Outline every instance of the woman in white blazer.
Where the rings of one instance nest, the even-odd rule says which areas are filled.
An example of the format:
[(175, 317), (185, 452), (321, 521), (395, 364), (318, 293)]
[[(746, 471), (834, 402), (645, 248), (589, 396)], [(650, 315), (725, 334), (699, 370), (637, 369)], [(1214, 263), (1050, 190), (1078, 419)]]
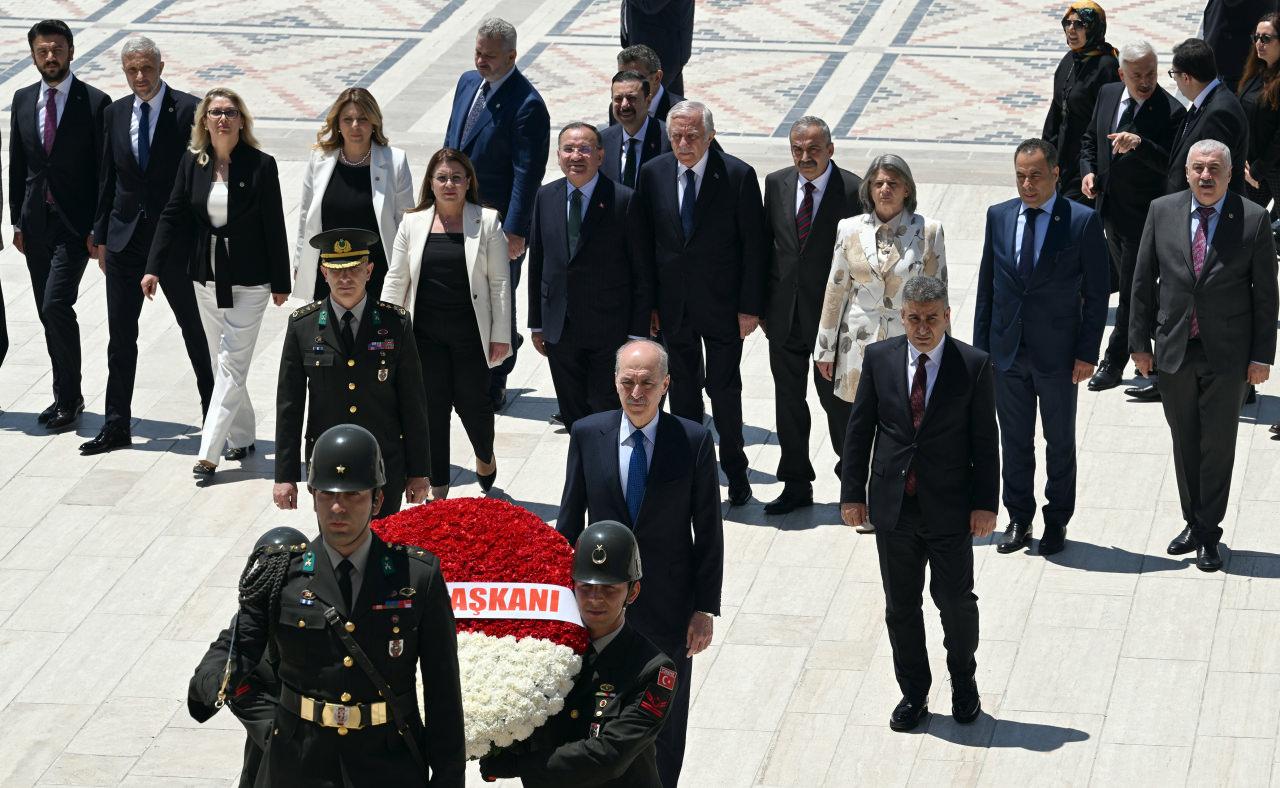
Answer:
[(395, 238), (382, 298), (409, 310), (422, 365), (427, 404), (433, 498), (447, 497), (450, 479), (449, 443), (451, 411), (457, 410), (476, 456), (476, 473), (482, 489), (487, 492), (495, 481), (497, 469), (494, 453), (494, 409), (488, 394), (490, 369), (511, 355), (511, 318), (512, 296), (509, 281), (508, 244), (496, 211), (479, 205), (478, 183), (473, 166), (465, 154), (447, 147), (436, 152), (429, 162), (418, 205), (405, 215)]
[(403, 214), (413, 207), (413, 182), (405, 151), (389, 146), (383, 128), (381, 111), (375, 98), (364, 88), (348, 88), (341, 93), (328, 112), (305, 172), (293, 269), (293, 296), (307, 301), (318, 300), (328, 296), (328, 286), (318, 272), (318, 250), (309, 244), (309, 239), (324, 230), (345, 227), (355, 227), (377, 233), (381, 242), (370, 250), (375, 269), (367, 287), (372, 298), (379, 300), (387, 267), (387, 257)]

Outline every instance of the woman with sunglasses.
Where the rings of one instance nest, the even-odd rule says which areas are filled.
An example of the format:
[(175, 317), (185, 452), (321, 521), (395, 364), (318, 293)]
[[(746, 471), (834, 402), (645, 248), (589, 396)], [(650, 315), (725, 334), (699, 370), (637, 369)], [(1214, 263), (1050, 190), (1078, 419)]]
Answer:
[(277, 163), (260, 149), (252, 131), (252, 118), (239, 95), (227, 88), (213, 88), (197, 107), (188, 149), (180, 163), (170, 199), (159, 219), (142, 286), (149, 298), (155, 293), (159, 272), (172, 257), (183, 261), (195, 284), (196, 298), (214, 366), (214, 388), (203, 428), (198, 461), (192, 472), (204, 479), (214, 474), (220, 457), (239, 461), (253, 450), (256, 419), (247, 389), (247, 375), (267, 302), (282, 306), (289, 296), (289, 259)]
[(432, 499), (447, 497), (450, 481), (450, 412), (457, 410), (476, 457), (475, 471), (483, 492), (493, 486), (497, 471), (494, 449), (494, 408), (488, 393), (490, 369), (511, 355), (511, 290), (509, 285), (508, 244), (495, 210), (481, 207), (475, 168), (465, 154), (448, 147), (437, 151), (429, 161), (417, 206), (405, 214), (395, 238), (383, 291), (383, 300), (405, 307), (411, 314), (426, 392), (431, 462)]
[(1045, 121), (1042, 137), (1056, 147), (1059, 153), (1059, 190), (1062, 195), (1089, 206), (1094, 202), (1083, 195), (1080, 185), (1081, 177), (1079, 166), (1082, 138), (1092, 116), (1098, 92), (1103, 84), (1119, 81), (1117, 50), (1105, 41), (1106, 19), (1104, 10), (1092, 0), (1078, 0), (1070, 5), (1062, 20), (1068, 52), (1059, 64), (1054, 75), (1053, 99)]
[(1245, 63), (1238, 92), (1241, 104), (1249, 121), (1248, 152), (1244, 167), (1247, 197), (1265, 208), (1274, 199), (1277, 205), (1271, 212), (1273, 219), (1280, 215), (1280, 156), (1280, 34), (1280, 14), (1270, 13), (1260, 18), (1252, 35), (1253, 47)]

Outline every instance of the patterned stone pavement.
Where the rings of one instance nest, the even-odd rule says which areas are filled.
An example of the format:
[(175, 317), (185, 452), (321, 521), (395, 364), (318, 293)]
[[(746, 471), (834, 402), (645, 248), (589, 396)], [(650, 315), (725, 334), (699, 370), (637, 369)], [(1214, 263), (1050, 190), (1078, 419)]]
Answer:
[[(1067, 551), (1047, 561), (1033, 555), (999, 556), (984, 542), (975, 553), (982, 622), (979, 679), (986, 715), (963, 729), (943, 713), (915, 735), (892, 734), (885, 725), (895, 694), (873, 543), (837, 525), (837, 483), (825, 473), (815, 488), (820, 505), (787, 517), (764, 517), (759, 504), (726, 511), (725, 605), (711, 650), (697, 659), (686, 786), (760, 785), (1264, 785), (1280, 777), (1276, 699), (1280, 689), (1280, 537), (1272, 526), (1280, 488), (1280, 450), (1264, 429), (1280, 417), (1273, 383), (1243, 413), (1232, 502), (1227, 522), (1228, 571), (1208, 576), (1162, 552), (1179, 523), (1168, 437), (1159, 408), (1127, 403), (1118, 391), (1081, 395), (1078, 426), (1080, 505)], [(45, 436), (34, 420), (49, 396), (48, 364), (21, 258), (8, 248), (0, 256), (13, 345), (0, 378), (0, 673), (0, 785), (225, 786), (237, 775), (242, 734), (229, 714), (197, 727), (182, 703), (191, 668), (234, 609), (234, 584), (255, 537), (273, 524), (312, 528), (305, 513), (277, 513), (268, 496), (275, 372), (287, 308), (269, 310), (249, 382), (260, 415), (258, 455), (199, 490), (189, 480), (199, 410), (176, 328), (159, 304), (144, 309), (133, 450), (83, 459), (75, 448), (100, 427), (107, 333), (101, 276), (90, 268), (79, 299), (89, 408), (78, 435)], [(838, 135), (838, 161), (857, 170), (874, 151), (902, 151), (921, 180), (921, 210), (946, 224), (957, 336), (968, 338), (983, 205), (1009, 197), (1009, 144), (1041, 127), (1051, 69), (1062, 53), (1056, 5), (1016, 0), (967, 7), (949, 0), (707, 0), (699, 3), (694, 59), (686, 69), (687, 92), (714, 107), (725, 146), (766, 172), (786, 162), (785, 130), (807, 111), (826, 117)], [(151, 35), (166, 53), (169, 81), (192, 92), (228, 82), (248, 97), (266, 148), (279, 158), (290, 223), (296, 215), (302, 161), (330, 97), (349, 83), (369, 86), (385, 105), (390, 135), (420, 165), (441, 138), (456, 75), (468, 67), (473, 28), (495, 12), (520, 25), (522, 65), (548, 98), (554, 122), (600, 118), (616, 48), (617, 0), (376, 0), (372, 2), (128, 0), (99, 3), (44, 0), (37, 13), (69, 19), (78, 36), (77, 73), (117, 96), (126, 90), (116, 66), (120, 43), (133, 31)], [(499, 492), (550, 519), (559, 497), (567, 436), (546, 424), (555, 404), (545, 364), (526, 352), (511, 382), (520, 395), (498, 420)], [(746, 436), (758, 501), (776, 496), (772, 393), (764, 341), (757, 333), (744, 354)], [(1113, 42), (1146, 37), (1162, 52), (1197, 28), (1195, 4), (1128, 0), (1109, 4)], [(10, 44), (0, 56), (0, 96), (35, 79), (21, 43), (36, 5), (0, 0), (0, 29)], [(820, 430), (813, 434), (816, 466), (828, 469), (835, 459)], [(452, 480), (461, 495), (478, 493), (472, 471), (458, 466)], [(939, 677), (934, 706), (947, 711), (947, 684)], [(930, 612), (930, 640), (939, 659), (941, 634)]]

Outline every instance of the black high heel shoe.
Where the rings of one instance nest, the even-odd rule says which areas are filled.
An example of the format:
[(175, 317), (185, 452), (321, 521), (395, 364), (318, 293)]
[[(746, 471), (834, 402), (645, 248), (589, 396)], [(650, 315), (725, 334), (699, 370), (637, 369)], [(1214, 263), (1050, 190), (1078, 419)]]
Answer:
[(493, 487), (497, 473), (496, 456), (495, 454), (487, 464), (493, 465), (493, 472), (486, 474), (481, 474), (478, 466), (481, 464), (477, 457), (477, 464), (476, 475), (483, 492), (487, 492)]
[(246, 447), (232, 448), (228, 448), (224, 454), (225, 459), (231, 461), (241, 461), (245, 459), (247, 455), (255, 453), (256, 449), (255, 444), (251, 443)]

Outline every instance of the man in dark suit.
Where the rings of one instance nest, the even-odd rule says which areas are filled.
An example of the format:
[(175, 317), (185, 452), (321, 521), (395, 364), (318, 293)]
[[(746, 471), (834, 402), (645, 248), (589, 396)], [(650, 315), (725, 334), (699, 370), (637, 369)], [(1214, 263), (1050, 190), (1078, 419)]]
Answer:
[(1012, 554), (1029, 544), (1036, 505), (1034, 490), (1034, 447), (1037, 404), (1047, 447), (1044, 530), (1038, 550), (1045, 557), (1064, 549), (1066, 529), (1075, 507), (1076, 485), (1075, 427), (1077, 398), (1076, 385), (1092, 377), (1105, 324), (1110, 280), (1108, 254), (1101, 223), (1093, 210), (1055, 194), (1058, 171), (1054, 146), (1040, 139), (1027, 139), (1016, 148), (1015, 167), (1019, 197), (988, 208), (983, 253), (979, 269), (974, 330), (974, 346), (991, 354), (996, 370), (996, 397), (1003, 460), (1004, 504), (1012, 517), (997, 551)]
[(691, 57), (694, 20), (694, 0), (623, 0), (622, 6), (620, 40), (624, 48), (636, 45), (646, 45), (656, 52), (666, 66), (663, 83), (676, 93), (683, 93), (683, 67)]
[(1248, 149), (1248, 120), (1239, 100), (1218, 76), (1218, 61), (1213, 50), (1205, 41), (1193, 38), (1174, 46), (1171, 73), (1181, 94), (1191, 103), (1172, 145), (1170, 161), (1166, 176), (1166, 195), (1185, 190), (1187, 155), (1192, 145), (1203, 139), (1213, 139), (1224, 143), (1230, 151), (1233, 164), (1229, 188), (1238, 194), (1245, 195), (1245, 185), (1243, 169)]
[(636, 199), (639, 230), (636, 249), (656, 282), (655, 332), (660, 329), (672, 357), (671, 412), (700, 423), (704, 414), (702, 388), (710, 395), (720, 446), (720, 463), (728, 479), (730, 504), (743, 505), (751, 498), (746, 456), (743, 449), (740, 363), (744, 339), (755, 330), (763, 313), (766, 251), (760, 190), (754, 169), (739, 159), (710, 148), (716, 130), (710, 110), (698, 102), (685, 102), (673, 108), (667, 125), (673, 152), (655, 158), (641, 168)]
[[(476, 70), (462, 74), (457, 85), (444, 145), (464, 152), (471, 160), (477, 175), (482, 202), (498, 211), (509, 243), (511, 293), (518, 287), (535, 197), (545, 173), (549, 148), (550, 122), (548, 111), (540, 94), (516, 67), (517, 30), (503, 19), (485, 18), (477, 32), (475, 58)], [(490, 394), (496, 411), (505, 405), (507, 376), (514, 367), (519, 340), (514, 302), (512, 308), (512, 354), (491, 372)]]
[(841, 513), (845, 524), (858, 527), (873, 519), (895, 672), (903, 697), (890, 716), (890, 728), (903, 732), (914, 728), (925, 718), (931, 681), (922, 611), (926, 564), (931, 575), (930, 591), (941, 617), (952, 689), (952, 711), (956, 722), (970, 723), (982, 710), (975, 678), (979, 626), (977, 600), (974, 592), (972, 537), (987, 537), (995, 527), (999, 485), (999, 459), (992, 366), (987, 354), (946, 336), (950, 315), (945, 282), (930, 276), (916, 276), (904, 284), (902, 315), (906, 335), (867, 345), (846, 438), (842, 472)]
[(769, 251), (767, 310), (763, 323), (768, 337), (770, 366), (774, 381), (777, 430), (781, 453), (776, 477), (785, 484), (781, 496), (764, 506), (766, 514), (782, 514), (812, 503), (812, 482), (816, 477), (809, 455), (810, 418), (806, 379), (811, 376), (826, 416), (833, 450), (840, 457), (851, 405), (833, 394), (833, 383), (818, 372), (812, 357), (839, 220), (863, 213), (858, 195), (862, 178), (838, 167), (832, 160), (834, 149), (828, 125), (820, 118), (808, 115), (794, 122), (789, 134), (791, 154), (795, 165), (769, 174), (765, 180), (764, 203), (766, 237)]
[(1174, 462), (1185, 528), (1167, 547), (1172, 556), (1196, 551), (1196, 566), (1205, 572), (1223, 567), (1218, 545), (1223, 533), (1220, 525), (1227, 507), (1237, 433), (1237, 415), (1247, 387), (1265, 382), (1275, 355), (1278, 297), (1276, 249), (1265, 210), (1226, 187), (1232, 165), (1230, 149), (1218, 140), (1204, 140), (1193, 146), (1187, 158), (1187, 180), (1191, 189), (1153, 200), (1142, 237), (1134, 276), (1130, 339), (1135, 364), (1143, 374), (1159, 369), (1164, 412), (1172, 434)]
[(531, 284), (528, 290), (531, 337), (537, 351), (547, 357), (564, 427), (589, 414), (612, 409), (617, 400), (612, 386), (614, 353), (629, 337), (647, 336), (652, 303), (651, 278), (631, 250), (627, 236), (633, 191), (601, 176), (599, 168), (603, 155), (599, 132), (587, 123), (571, 123), (559, 133), (557, 157), (565, 176), (542, 187), (537, 196), (529, 240)]
[[(664, 72), (661, 59), (652, 48), (643, 44), (637, 44), (623, 48), (618, 54), (616, 60), (619, 71), (633, 71), (642, 75), (650, 84), (648, 114), (652, 117), (666, 122), (671, 107), (685, 100), (679, 91), (673, 91), (664, 84)], [(613, 125), (619, 122), (610, 111), (609, 124)]]
[(37, 420), (52, 433), (74, 429), (83, 410), (80, 333), (74, 306), (88, 257), (94, 252), (92, 234), (98, 188), (98, 171), (103, 139), (103, 115), (111, 100), (106, 94), (73, 77), (69, 69), (75, 50), (71, 31), (61, 19), (37, 22), (28, 33), (29, 48), (42, 81), (16, 91), (12, 100), (9, 166), (9, 204), (16, 250), (24, 254), (52, 366), (54, 402), (40, 413)]
[(556, 528), (574, 543), (587, 522), (608, 519), (626, 524), (635, 532), (644, 566), (663, 568), (646, 576), (644, 593), (628, 611), (628, 622), (676, 662), (679, 686), (658, 739), (658, 769), (664, 788), (676, 788), (684, 752), (692, 658), (711, 644), (714, 616), (719, 615), (723, 564), (723, 533), (712, 436), (702, 425), (661, 412), (661, 402), (670, 382), (667, 353), (655, 342), (635, 339), (618, 350), (615, 385), (623, 409), (594, 414), (578, 421), (571, 432), (564, 489)]
[(1087, 385), (1090, 391), (1101, 391), (1118, 386), (1128, 362), (1128, 321), (1133, 270), (1149, 202), (1164, 194), (1170, 147), (1185, 113), (1182, 105), (1158, 85), (1158, 58), (1146, 41), (1124, 47), (1120, 54), (1120, 83), (1105, 84), (1099, 92), (1093, 116), (1082, 138), (1080, 168), (1084, 196), (1095, 200), (1095, 209), (1101, 217), (1120, 295), (1114, 325), (1097, 372)]
[[(83, 455), (97, 454), (130, 445), (131, 404), (137, 365), (138, 321), (144, 299), (141, 283), (156, 224), (172, 189), (178, 164), (186, 149), (199, 99), (168, 86), (161, 78), (164, 66), (159, 49), (150, 39), (139, 36), (129, 39), (122, 48), (122, 65), (132, 94), (109, 105), (104, 116), (105, 148), (99, 177), (101, 183), (94, 232), (97, 257), (105, 275), (109, 336), (105, 423), (97, 436), (79, 447)], [(211, 361), (190, 278), (182, 265), (169, 265), (161, 274), (162, 287), (180, 329), (195, 377), (203, 415), (207, 410), (213, 387)]]
[(613, 77), (611, 89), (612, 95), (611, 114), (618, 121), (600, 131), (604, 153), (601, 171), (606, 177), (629, 188), (634, 189), (641, 164), (671, 150), (664, 122), (649, 115), (650, 99), (650, 84), (638, 71), (620, 71)]
[(1220, 77), (1229, 90), (1233, 91), (1237, 89), (1246, 59), (1252, 47), (1250, 36), (1254, 33), (1258, 21), (1263, 15), (1277, 10), (1276, 0), (1209, 0), (1205, 7), (1202, 20), (1204, 39), (1211, 48), (1220, 66)]

